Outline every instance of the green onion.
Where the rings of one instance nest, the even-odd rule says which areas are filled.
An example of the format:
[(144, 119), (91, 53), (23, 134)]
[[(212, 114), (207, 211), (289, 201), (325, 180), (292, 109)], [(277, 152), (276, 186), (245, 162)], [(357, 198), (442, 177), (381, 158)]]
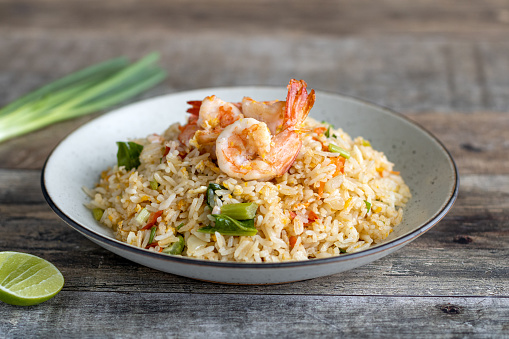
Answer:
[(330, 132), (331, 126), (329, 125), (325, 133), (324, 134), (328, 139), (330, 136)]
[(182, 223), (176, 227), (176, 230), (178, 230), (184, 226), (184, 223)]
[(154, 225), (151, 229), (151, 231), (149, 239), (148, 244), (151, 244), (153, 242), (156, 232), (157, 227), (155, 226)]
[(329, 152), (339, 153), (340, 155), (346, 159), (349, 159), (350, 157), (350, 153), (342, 148), (334, 144), (330, 143), (329, 142), (328, 148)]
[(155, 190), (159, 187), (159, 183), (154, 179), (150, 181), (150, 185), (151, 189)]
[(104, 211), (103, 209), (98, 208), (94, 208), (92, 211), (93, 216), (95, 220), (100, 221), (103, 215)]
[(346, 253), (346, 250), (341, 248), (339, 248), (340, 253)]
[(145, 208), (143, 208), (138, 214), (135, 219), (139, 224), (145, 224), (148, 219), (151, 213)]
[(178, 236), (178, 240), (170, 246), (164, 249), (163, 250), (162, 252), (166, 254), (177, 255), (181, 254), (184, 248), (185, 244), (185, 242), (183, 236), (179, 235)]
[(232, 218), (228, 216), (221, 214), (217, 215), (215, 214), (211, 214), (215, 219), (215, 226), (208, 226), (198, 229), (199, 232), (213, 234), (217, 232), (223, 235), (242, 236), (253, 236), (257, 233), (257, 229), (254, 226), (254, 219), (240, 221)]
[(224, 190), (227, 188), (219, 184), (213, 183), (209, 183), (207, 190), (206, 197), (207, 205), (212, 209), (215, 205), (214, 197), (216, 189), (217, 190)]
[(248, 203), (238, 203), (223, 205), (221, 208), (221, 214), (225, 215), (237, 220), (243, 220), (252, 219), (255, 217), (258, 206), (255, 202)]
[(133, 168), (137, 168), (140, 164), (139, 156), (143, 150), (143, 146), (134, 142), (117, 142), (118, 149), (117, 154), (117, 163), (118, 167), (125, 166), (125, 169), (129, 171)]
[(366, 205), (367, 211), (367, 213), (369, 213), (372, 205), (371, 203), (365, 200), (364, 201)]
[(362, 144), (364, 146), (369, 146), (367, 147), (371, 146), (370, 142), (367, 140), (363, 139)]
[(152, 53), (132, 64), (125, 58), (116, 58), (82, 69), (55, 81), (21, 97), (0, 109), (0, 142), (41, 128), (54, 123), (105, 109), (132, 97), (152, 87), (163, 80), (167, 73), (155, 64), (159, 57), (157, 53)]

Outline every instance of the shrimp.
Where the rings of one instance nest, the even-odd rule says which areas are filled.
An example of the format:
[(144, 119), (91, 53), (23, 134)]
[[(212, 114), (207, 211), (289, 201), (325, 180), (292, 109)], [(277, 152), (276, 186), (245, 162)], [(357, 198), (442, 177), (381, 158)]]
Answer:
[(278, 128), (281, 128), (284, 118), (285, 108), (286, 102), (277, 100), (271, 101), (265, 101), (259, 102), (252, 99), (248, 97), (244, 97), (242, 101), (242, 112), (246, 118), (253, 118), (259, 121), (265, 122), (272, 134), (276, 134)]
[(179, 141), (186, 146), (191, 145), (201, 149), (204, 152), (210, 153), (215, 157), (215, 141), (223, 129), (237, 120), (243, 117), (238, 104), (226, 102), (213, 95), (205, 98), (203, 101), (187, 101), (192, 106), (186, 111), (192, 115), (189, 117), (188, 124), (181, 127), (181, 132), (178, 137)]
[(303, 80), (299, 81), (292, 79), (288, 86), (288, 93), (285, 105), (283, 119), (280, 129), (276, 134), (272, 134), (266, 122), (251, 118), (240, 119), (225, 128), (218, 137), (216, 143), (216, 154), (219, 167), (224, 173), (231, 177), (247, 180), (269, 180), (286, 173), (296, 159), (302, 145), (301, 135), (299, 130), (300, 126), (305, 120), (315, 101), (315, 93), (313, 89), (308, 95), (306, 88), (307, 84)]

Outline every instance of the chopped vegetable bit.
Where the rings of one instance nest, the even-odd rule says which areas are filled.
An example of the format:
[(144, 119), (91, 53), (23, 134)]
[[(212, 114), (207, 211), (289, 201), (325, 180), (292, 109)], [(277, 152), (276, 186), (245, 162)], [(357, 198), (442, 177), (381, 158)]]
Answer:
[(170, 246), (162, 250), (162, 253), (173, 255), (180, 255), (183, 251), (185, 246), (185, 242), (183, 237), (182, 235), (178, 235), (178, 240)]
[(213, 193), (217, 190), (223, 190), (227, 189), (223, 186), (219, 184), (213, 183), (209, 183), (207, 191), (206, 196), (207, 205), (212, 209), (215, 205), (214, 197), (215, 193)]
[(365, 200), (364, 201), (366, 205), (367, 211), (368, 214), (370, 212), (372, 204), (369, 202)]
[(363, 139), (362, 144), (364, 146), (371, 146), (370, 142), (367, 140)]
[(336, 170), (332, 177), (334, 177), (338, 176), (340, 174), (344, 174), (344, 169), (345, 161), (346, 159), (342, 157), (333, 157), (335, 158), (331, 158), (331, 162), (335, 164), (336, 166)]
[(329, 125), (325, 133), (324, 134), (328, 139), (330, 136), (330, 132), (331, 126)]
[(145, 208), (143, 208), (138, 214), (135, 219), (139, 224), (141, 224), (145, 223), (148, 219), (150, 215), (150, 212)]
[(215, 226), (208, 226), (198, 229), (199, 232), (213, 234), (217, 232), (223, 235), (242, 236), (253, 236), (258, 232), (254, 225), (254, 219), (238, 221), (226, 215), (218, 214), (212, 214), (215, 220)]
[(150, 185), (151, 189), (155, 190), (159, 187), (159, 183), (154, 179), (150, 181)]
[(316, 134), (324, 134), (326, 132), (327, 128), (325, 127), (318, 127), (313, 130)]
[(158, 218), (162, 215), (163, 211), (161, 210), (152, 213), (148, 219), (148, 220), (147, 224), (141, 229), (148, 229), (154, 225), (156, 224)]
[(339, 248), (340, 253), (346, 253), (346, 250), (341, 248)]
[(139, 158), (140, 154), (143, 149), (143, 146), (134, 142), (117, 142), (118, 147), (117, 156), (117, 163), (118, 167), (125, 166), (125, 169), (129, 171), (130, 170), (139, 166), (140, 162)]
[(100, 221), (103, 215), (104, 211), (103, 209), (98, 208), (94, 208), (92, 211), (93, 216), (95, 220)]
[(346, 159), (349, 159), (351, 155), (350, 154), (349, 152), (338, 146), (334, 144), (330, 143), (328, 146), (328, 148), (329, 152), (338, 153), (343, 157)]
[(293, 249), (298, 239), (296, 236), (290, 236), (289, 239), (289, 244), (291, 249)]
[(153, 241), (155, 236), (157, 227), (156, 226), (152, 226), (150, 235), (149, 239), (148, 244), (152, 244)]
[(223, 205), (221, 208), (221, 214), (225, 215), (237, 220), (243, 220), (252, 219), (255, 217), (258, 207), (257, 203), (252, 202), (248, 203), (238, 203)]
[(176, 227), (176, 230), (178, 230), (184, 226), (184, 223), (182, 223)]

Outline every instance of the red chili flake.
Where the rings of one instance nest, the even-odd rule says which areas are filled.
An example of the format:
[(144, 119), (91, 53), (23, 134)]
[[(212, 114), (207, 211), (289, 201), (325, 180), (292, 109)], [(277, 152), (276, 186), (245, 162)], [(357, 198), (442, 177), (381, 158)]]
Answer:
[(152, 243), (147, 245), (146, 248), (147, 249), (151, 247), (156, 247), (158, 244), (158, 242), (156, 241)]
[(319, 219), (319, 216), (312, 211), (309, 211), (308, 214), (308, 219), (311, 223), (312, 222), (316, 220)]
[(295, 236), (290, 236), (289, 238), (289, 242), (290, 248), (293, 248), (295, 245), (297, 241), (297, 237)]
[(144, 230), (151, 228), (157, 221), (157, 217), (158, 218), (162, 215), (163, 211), (161, 209), (160, 211), (154, 212), (149, 216), (148, 223), (141, 229)]
[(165, 149), (165, 153), (164, 151), (163, 157), (167, 155), (169, 153), (170, 149), (170, 147), (166, 146)]
[(324, 134), (326, 132), (327, 128), (325, 127), (318, 127), (314, 129), (314, 132), (317, 134)]
[(321, 198), (323, 194), (325, 185), (327, 183), (323, 182), (320, 182), (320, 185), (318, 191), (318, 196)]

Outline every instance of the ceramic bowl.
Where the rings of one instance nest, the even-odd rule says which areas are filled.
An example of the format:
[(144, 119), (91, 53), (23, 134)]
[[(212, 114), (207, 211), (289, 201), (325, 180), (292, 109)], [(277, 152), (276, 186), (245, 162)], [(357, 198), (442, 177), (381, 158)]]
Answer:
[(374, 148), (385, 153), (399, 171), (410, 188), (412, 197), (405, 209), (403, 221), (395, 227), (391, 235), (380, 244), (363, 251), (329, 258), (277, 263), (244, 263), (207, 261), (150, 252), (115, 240), (111, 231), (94, 220), (92, 214), (84, 205), (88, 199), (81, 187), (93, 187), (98, 180), (100, 172), (116, 163), (116, 141), (144, 137), (152, 133), (161, 133), (171, 124), (178, 121), (184, 123), (186, 119), (187, 100), (200, 100), (212, 93), (227, 101), (240, 101), (244, 95), (259, 100), (286, 99), (286, 88), (256, 87), (234, 87), (201, 89), (162, 96), (130, 105), (101, 116), (77, 129), (62, 141), (53, 151), (46, 161), (42, 174), (42, 190), (49, 205), (67, 224), (94, 242), (108, 250), (132, 261), (158, 270), (196, 279), (233, 284), (266, 284), (296, 281), (334, 274), (361, 266), (394, 252), (418, 237), (439, 222), (452, 206), (456, 198), (459, 184), (457, 169), (451, 156), (442, 144), (431, 134), (404, 117), (388, 109), (350, 97), (317, 91), (315, 105), (309, 115), (319, 121), (325, 120), (341, 128), (352, 137), (361, 136), (371, 141)]

